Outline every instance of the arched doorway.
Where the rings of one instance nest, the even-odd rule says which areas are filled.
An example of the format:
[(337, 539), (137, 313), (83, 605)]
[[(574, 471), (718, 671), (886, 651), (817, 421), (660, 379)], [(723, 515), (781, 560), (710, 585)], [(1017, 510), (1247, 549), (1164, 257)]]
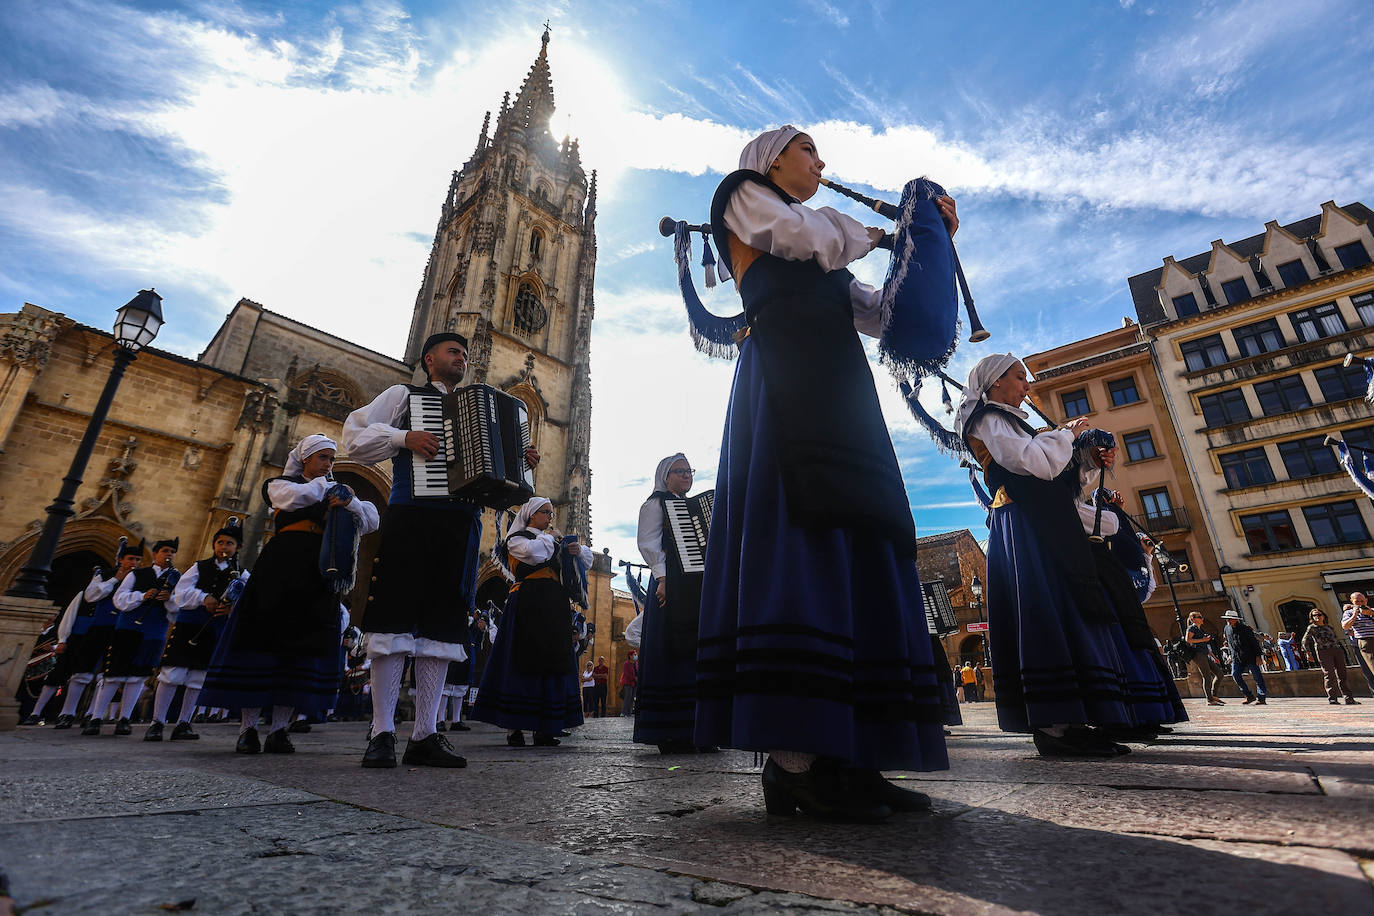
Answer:
[(503, 608), (509, 591), (509, 583), (500, 573), (488, 576), (482, 583), (480, 583), (476, 593), (475, 604), (477, 609), (482, 610), (487, 609), (489, 601), (498, 609)]
[(48, 592), (53, 601), (57, 603), (60, 609), (64, 610), (74, 596), (90, 582), (96, 567), (109, 568), (115, 557), (102, 557), (99, 553), (84, 549), (74, 551), (57, 557), (52, 564), (48, 585)]
[(1297, 598), (1281, 603), (1277, 607), (1284, 630), (1301, 635), (1306, 629), (1310, 622), (1309, 617), (1311, 610), (1319, 606), (1315, 602), (1300, 598)]
[(967, 663), (975, 665), (983, 664), (986, 658), (984, 640), (983, 636), (971, 634), (962, 639), (959, 644), (957, 661), (961, 665)]

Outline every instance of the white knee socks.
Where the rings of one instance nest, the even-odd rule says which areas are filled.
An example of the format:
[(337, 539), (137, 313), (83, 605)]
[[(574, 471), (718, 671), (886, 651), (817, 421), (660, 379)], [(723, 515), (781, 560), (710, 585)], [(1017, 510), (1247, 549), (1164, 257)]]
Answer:
[(44, 709), (58, 689), (53, 686), (44, 686), (32, 710), (32, 714), (36, 716), (41, 716)]
[(126, 681), (124, 685), (120, 710), (120, 718), (125, 719), (131, 718), (145, 686), (141, 680), (132, 682)]
[(394, 717), (400, 691), (400, 683), (406, 656), (402, 652), (373, 658), (370, 670), (370, 681), (373, 705), (372, 737), (396, 730)]
[(245, 707), (241, 709), (241, 735), (251, 729), (255, 729), (258, 723), (261, 711), (261, 707)]
[(97, 690), (93, 701), (88, 710), (92, 719), (103, 719), (114, 696), (120, 686), (119, 682), (109, 681), (102, 679)]
[(190, 723), (196, 708), (196, 703), (202, 688), (192, 687), (184, 687), (183, 698), (178, 719), (178, 723)]
[(443, 699), (442, 693), (446, 680), (449, 661), (441, 658), (417, 657), (415, 663), (416, 694), (415, 698), (416, 716), (412, 736), (413, 740), (422, 740), (435, 732), (440, 703)]
[(176, 690), (176, 686), (159, 681), (155, 692), (153, 714), (153, 721), (165, 724), (167, 720), (167, 714)]
[(66, 697), (60, 714), (74, 716), (86, 686), (95, 678), (91, 673), (76, 674), (68, 681)]
[(277, 705), (272, 708), (272, 714), (271, 723), (269, 731), (273, 733), (286, 728), (290, 725), (294, 717), (294, 707)]

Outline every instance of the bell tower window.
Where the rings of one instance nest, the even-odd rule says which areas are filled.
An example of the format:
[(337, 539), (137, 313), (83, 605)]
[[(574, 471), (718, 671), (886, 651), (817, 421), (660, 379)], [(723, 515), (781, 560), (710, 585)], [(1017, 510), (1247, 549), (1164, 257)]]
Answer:
[(529, 243), (529, 252), (532, 260), (537, 262), (541, 259), (543, 239), (543, 234), (537, 229), (531, 232)]
[(542, 329), (547, 322), (547, 312), (532, 285), (528, 283), (521, 283), (514, 302), (514, 328), (517, 333), (527, 336), (532, 335)]

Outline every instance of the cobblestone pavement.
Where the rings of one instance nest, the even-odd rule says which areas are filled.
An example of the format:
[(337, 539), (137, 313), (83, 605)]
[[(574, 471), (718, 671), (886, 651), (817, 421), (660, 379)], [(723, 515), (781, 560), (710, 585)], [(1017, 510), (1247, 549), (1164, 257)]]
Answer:
[(365, 723), (333, 723), (296, 737), (296, 755), (241, 757), (231, 753), (236, 727), (203, 725), (201, 742), (149, 744), (132, 739), (31, 727), (0, 735), (0, 863), (23, 913), (156, 913), (193, 899), (192, 913), (432, 912), (531, 913), (681, 912), (1128, 913), (1191, 912), (1204, 902), (1247, 913), (1374, 912), (1374, 703), (1345, 708), (1306, 698), (1212, 708), (1189, 700), (1193, 720), (1165, 739), (1116, 761), (1040, 760), (1026, 738), (998, 733), (990, 703), (963, 707), (967, 724), (952, 730), (949, 772), (901, 775), (935, 799), (933, 814), (899, 816), (879, 827), (840, 826), (765, 816), (751, 753), (669, 757), (630, 742), (630, 719), (593, 719), (560, 748), (508, 748), (498, 730), (482, 725), (454, 738), (469, 760), (468, 770), (360, 769)]

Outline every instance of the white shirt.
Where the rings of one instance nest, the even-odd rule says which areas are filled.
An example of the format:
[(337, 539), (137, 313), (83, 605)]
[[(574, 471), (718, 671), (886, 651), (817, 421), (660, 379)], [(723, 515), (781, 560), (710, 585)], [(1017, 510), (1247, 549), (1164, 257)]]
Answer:
[[(208, 597), (219, 599), (218, 595), (211, 596), (208, 592), (198, 589), (199, 563), (191, 565), (182, 575), (173, 594), (173, 600), (179, 609), (193, 609), (202, 605)], [(227, 560), (215, 560), (218, 569), (223, 570), (230, 564)], [(245, 571), (240, 574), (246, 577), (249, 574)]]
[(108, 579), (101, 579), (99, 573), (95, 573), (83, 592), (86, 601), (92, 603), (96, 602), (110, 595), (119, 584), (120, 580), (116, 579), (113, 575)]
[[(786, 203), (771, 190), (753, 181), (745, 181), (733, 192), (724, 214), (725, 224), (744, 244), (787, 260), (806, 261), (813, 257), (826, 272), (841, 268), (868, 254), (871, 244), (866, 227), (858, 221), (829, 207), (810, 208), (800, 203)], [(849, 284), (855, 329), (868, 336), (880, 337), (884, 321), (880, 306), (881, 292), (855, 279)]]
[(662, 546), (663, 523), (663, 510), (659, 499), (650, 498), (643, 503), (639, 511), (637, 543), (642, 556), (655, 578), (662, 579), (666, 574), (666, 552)]
[[(114, 593), (112, 601), (116, 609), (121, 612), (131, 611), (139, 607), (145, 599), (145, 595), (150, 594), (153, 590), (143, 591), (137, 591), (133, 590), (134, 574), (128, 574), (119, 584)], [(169, 597), (162, 603), (169, 621), (174, 621), (178, 610), (173, 598)], [(156, 578), (160, 578), (168, 568), (153, 566), (151, 568)]]
[[(533, 539), (521, 537), (507, 537), (507, 548), (510, 556), (528, 565), (536, 565), (548, 561), (554, 554), (555, 544), (553, 535), (547, 531), (538, 532)], [(574, 547), (579, 557), (589, 565), (594, 559), (595, 553), (585, 545), (579, 544)], [(536, 533), (534, 529), (525, 528), (525, 532)]]
[[(409, 431), (395, 426), (408, 410), (410, 391), (406, 385), (395, 385), (384, 390), (370, 403), (351, 412), (345, 420), (340, 442), (349, 459), (364, 464), (373, 465), (393, 457), (405, 447), (405, 437)], [(441, 382), (431, 380), (430, 384), (442, 395), (451, 391)]]
[(969, 435), (982, 441), (997, 464), (1010, 472), (1045, 480), (1052, 480), (1066, 468), (1072, 458), (1074, 434), (1067, 429), (1059, 429), (1032, 436), (1022, 430), (1006, 412), (1015, 410), (1005, 405), (993, 403), (992, 408), (977, 418), (969, 431)]
[[(325, 493), (334, 482), (322, 476), (300, 483), (280, 478), (269, 481), (267, 485), (267, 494), (272, 507), (278, 510), (295, 510), (316, 504), (325, 500)], [(373, 504), (356, 497), (345, 506), (355, 517), (360, 535), (365, 535), (377, 529), (379, 521), (379, 512)]]

